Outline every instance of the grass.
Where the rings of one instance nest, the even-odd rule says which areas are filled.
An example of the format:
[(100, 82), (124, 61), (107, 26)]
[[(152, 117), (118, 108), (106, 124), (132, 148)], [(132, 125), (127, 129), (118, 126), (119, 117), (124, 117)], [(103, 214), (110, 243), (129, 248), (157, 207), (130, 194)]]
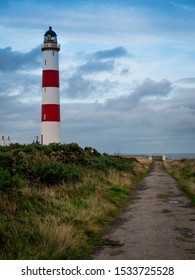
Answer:
[(195, 205), (195, 159), (180, 159), (178, 160), (169, 160), (165, 161), (165, 167), (171, 176), (175, 178), (182, 189), (191, 199), (193, 204)]
[(1, 147), (0, 154), (0, 166), (3, 171), (0, 183), (0, 259), (87, 259), (95, 245), (102, 243), (101, 235), (107, 228), (129, 195), (136, 181), (146, 174), (149, 167), (149, 162), (141, 163), (134, 159), (128, 159), (100, 154), (92, 148), (82, 149), (76, 144), (68, 145), (53, 145), (45, 146), (29, 145), (25, 146), (15, 145), (11, 147)]

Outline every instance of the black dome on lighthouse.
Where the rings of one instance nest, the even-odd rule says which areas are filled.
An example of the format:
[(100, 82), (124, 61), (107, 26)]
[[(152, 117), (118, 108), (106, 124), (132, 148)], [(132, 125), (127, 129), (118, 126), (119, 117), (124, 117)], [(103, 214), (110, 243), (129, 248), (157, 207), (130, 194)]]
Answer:
[(46, 36), (50, 35), (52, 37), (57, 37), (57, 34), (53, 31), (51, 26), (50, 26), (48, 31), (46, 32), (44, 36)]
[(41, 48), (42, 51), (48, 50), (52, 50), (59, 51), (60, 49), (60, 45), (58, 45), (57, 38), (57, 34), (53, 31), (51, 26), (50, 26), (48, 31), (44, 34), (44, 38), (42, 47)]

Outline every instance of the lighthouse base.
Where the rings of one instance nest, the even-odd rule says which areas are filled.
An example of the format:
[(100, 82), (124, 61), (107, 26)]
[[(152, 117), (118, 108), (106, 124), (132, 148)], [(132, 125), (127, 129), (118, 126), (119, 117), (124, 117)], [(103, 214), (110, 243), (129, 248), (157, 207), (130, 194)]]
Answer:
[(41, 125), (41, 144), (43, 144), (47, 145), (51, 143), (59, 143), (61, 142), (60, 127), (60, 122), (42, 122)]

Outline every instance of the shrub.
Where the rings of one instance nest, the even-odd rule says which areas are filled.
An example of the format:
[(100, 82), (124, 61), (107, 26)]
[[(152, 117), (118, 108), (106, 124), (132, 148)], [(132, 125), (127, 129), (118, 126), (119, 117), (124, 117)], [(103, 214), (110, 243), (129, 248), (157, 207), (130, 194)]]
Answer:
[(3, 189), (11, 187), (12, 183), (12, 177), (7, 169), (3, 170), (5, 169), (0, 168), (0, 188)]
[(63, 177), (64, 167), (62, 163), (54, 162), (50, 161), (52, 162), (42, 163), (38, 162), (37, 164), (36, 162), (32, 168), (34, 171), (32, 175), (33, 175), (33, 178), (36, 178), (41, 182), (45, 184), (54, 185), (52, 184), (60, 183), (63, 179)]
[(38, 181), (45, 184), (52, 185), (60, 183), (63, 181), (68, 182), (74, 182), (78, 181), (81, 177), (81, 168), (75, 164), (71, 164), (71, 163), (66, 165), (60, 162), (56, 162), (48, 161), (50, 162), (42, 163), (37, 163), (31, 168), (35, 170), (34, 171), (31, 176), (37, 180)]
[(81, 167), (73, 163), (71, 164), (69, 164), (65, 166), (64, 175), (64, 181), (69, 182), (75, 182), (79, 181), (82, 177), (82, 171)]
[(10, 170), (12, 169), (14, 162), (14, 160), (12, 156), (9, 152), (3, 152), (5, 153), (0, 153), (0, 168), (6, 168)]
[(133, 165), (129, 162), (122, 158), (115, 156), (111, 156), (106, 155), (102, 156), (94, 156), (92, 159), (92, 166), (94, 166), (94, 167), (104, 171), (108, 171), (108, 169), (112, 168), (116, 169), (120, 171), (133, 172)]
[(92, 156), (100, 156), (101, 154), (95, 149), (91, 147), (85, 147), (84, 150), (86, 153)]
[(21, 177), (17, 174), (13, 176), (11, 175), (7, 169), (4, 169), (0, 168), (0, 189), (5, 189), (12, 188), (16, 187), (17, 188), (22, 187), (26, 184), (25, 183)]

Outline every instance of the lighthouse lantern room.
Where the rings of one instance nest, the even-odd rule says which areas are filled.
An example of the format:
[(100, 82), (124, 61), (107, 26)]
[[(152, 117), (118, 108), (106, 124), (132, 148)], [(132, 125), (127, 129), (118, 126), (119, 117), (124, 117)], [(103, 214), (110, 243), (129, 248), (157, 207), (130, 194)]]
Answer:
[(60, 46), (57, 41), (57, 37), (56, 33), (52, 29), (52, 27), (49, 27), (49, 30), (45, 33), (44, 37), (44, 41), (41, 49), (42, 51), (43, 64), (42, 77), (42, 95), (41, 130), (41, 144), (59, 143), (61, 142), (60, 129), (60, 96), (59, 89), (60, 85), (59, 80), (59, 59), (58, 54), (60, 50)]

